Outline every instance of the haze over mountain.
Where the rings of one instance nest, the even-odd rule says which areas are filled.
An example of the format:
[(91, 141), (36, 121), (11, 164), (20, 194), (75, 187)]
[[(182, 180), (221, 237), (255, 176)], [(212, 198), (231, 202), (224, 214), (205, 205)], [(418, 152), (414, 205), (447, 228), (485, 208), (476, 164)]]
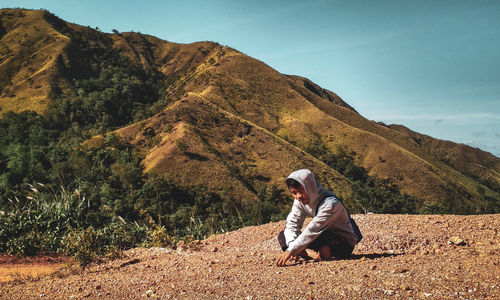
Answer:
[[(55, 98), (63, 96), (79, 101), (79, 90), (75, 83), (77, 79), (104, 76), (112, 82), (120, 79), (100, 71), (101, 61), (78, 48), (82, 41), (98, 51), (112, 51), (125, 55), (135, 65), (145, 70), (158, 72), (168, 84), (164, 92), (169, 100), (158, 114), (141, 120), (135, 120), (115, 129), (115, 133), (141, 153), (144, 171), (165, 174), (180, 186), (204, 185), (213, 193), (228, 193), (234, 198), (256, 200), (260, 185), (275, 184), (282, 188), (284, 177), (296, 168), (311, 168), (321, 182), (341, 195), (354, 207), (365, 208), (367, 204), (354, 192), (353, 185), (358, 176), (338, 167), (337, 159), (352, 159), (357, 166), (390, 187), (417, 199), (416, 209), (439, 204), (449, 212), (498, 212), (500, 195), (500, 159), (486, 152), (461, 144), (435, 139), (396, 125), (389, 126), (367, 120), (335, 94), (300, 76), (282, 74), (263, 63), (234, 49), (211, 42), (176, 44), (137, 32), (106, 34), (93, 29), (65, 22), (46, 11), (4, 9), (0, 13), (0, 114), (30, 110), (43, 114), (48, 113)], [(89, 147), (103, 147), (104, 136), (97, 135), (85, 143)]]

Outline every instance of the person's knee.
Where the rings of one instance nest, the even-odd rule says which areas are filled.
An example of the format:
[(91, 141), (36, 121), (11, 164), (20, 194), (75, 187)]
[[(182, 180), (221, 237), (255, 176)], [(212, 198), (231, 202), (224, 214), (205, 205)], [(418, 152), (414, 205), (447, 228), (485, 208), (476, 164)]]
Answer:
[(327, 260), (331, 258), (331, 250), (329, 246), (324, 246), (319, 249), (319, 252), (321, 260)]
[(336, 247), (331, 247), (330, 252), (331, 250), (331, 256), (342, 259), (345, 259), (350, 257), (353, 251), (354, 247), (346, 243), (344, 244), (339, 245)]

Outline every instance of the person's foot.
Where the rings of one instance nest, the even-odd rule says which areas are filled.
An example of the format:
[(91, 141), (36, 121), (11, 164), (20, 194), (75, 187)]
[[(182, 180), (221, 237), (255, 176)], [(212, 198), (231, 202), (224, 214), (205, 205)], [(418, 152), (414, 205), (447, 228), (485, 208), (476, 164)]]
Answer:
[(305, 258), (309, 258), (309, 257), (306, 250), (304, 250), (300, 252), (297, 256), (298, 257)]
[(321, 257), (320, 252), (317, 252), (311, 249), (306, 249), (307, 256), (315, 261), (320, 261), (321, 259)]

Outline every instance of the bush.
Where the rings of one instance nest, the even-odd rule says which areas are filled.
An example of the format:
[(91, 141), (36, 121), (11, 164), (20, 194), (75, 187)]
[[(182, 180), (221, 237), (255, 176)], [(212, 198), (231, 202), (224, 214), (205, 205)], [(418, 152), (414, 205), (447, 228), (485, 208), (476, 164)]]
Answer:
[[(175, 245), (175, 240), (167, 231), (165, 227), (155, 223), (153, 219), (149, 216), (147, 216), (149, 225), (148, 234), (147, 232), (148, 237), (147, 246), (152, 247), (170, 247)], [(144, 214), (144, 210), (142, 213)]]
[(86, 229), (82, 230), (74, 229), (70, 230), (67, 235), (64, 242), (65, 244), (65, 254), (70, 255), (82, 266), (86, 266), (93, 261), (99, 256), (104, 253), (104, 249), (102, 243), (102, 236), (95, 231), (92, 226), (91, 226)]
[(109, 224), (99, 229), (95, 229), (92, 225), (84, 229), (78, 228), (69, 228), (64, 239), (64, 247), (63, 253), (72, 256), (80, 265), (84, 267), (103, 256), (117, 256), (121, 251), (141, 244), (147, 238), (147, 227), (140, 227), (133, 225), (127, 225), (120, 222)]
[(447, 213), (450, 211), (445, 206), (439, 203), (433, 202), (424, 202), (424, 204), (419, 208), (417, 212), (420, 214), (442, 214)]
[(77, 194), (70, 193), (63, 189), (57, 192), (40, 184), (26, 184), (23, 192), (31, 194), (23, 197), (27, 201), (21, 201), (16, 196), (16, 200), (11, 202), (11, 209), (4, 212), (5, 216), (0, 219), (0, 240), (8, 242), (0, 244), (0, 252), (5, 252), (18, 255), (32, 255), (40, 253), (52, 253), (57, 252), (61, 249), (62, 241), (68, 226), (78, 226), (82, 222), (85, 209)]

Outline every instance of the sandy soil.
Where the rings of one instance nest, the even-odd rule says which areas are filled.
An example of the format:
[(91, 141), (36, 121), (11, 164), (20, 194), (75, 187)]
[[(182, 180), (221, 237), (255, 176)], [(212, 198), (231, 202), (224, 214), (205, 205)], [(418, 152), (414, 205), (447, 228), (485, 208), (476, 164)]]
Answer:
[(56, 272), (65, 264), (74, 264), (73, 260), (67, 257), (61, 256), (40, 256), (21, 258), (9, 255), (0, 255), (0, 283), (11, 281), (17, 281), (36, 278)]
[(500, 248), (499, 241), (500, 215), (467, 216), (439, 215), (425, 216), (403, 215), (354, 215), (364, 235), (363, 241), (357, 246), (351, 259), (296, 263), (283, 267), (275, 267), (275, 259), (281, 253), (275, 238), (285, 222), (272, 223), (253, 227), (248, 227), (226, 234), (213, 236), (190, 247), (180, 246), (176, 249), (154, 248), (147, 249), (139, 248), (127, 250), (121, 258), (93, 265), (89, 269), (65, 268), (51, 275), (27, 280), (18, 280), (1, 284), (0, 299), (136, 299), (147, 298), (170, 299), (346, 299), (360, 298), (429, 299), (500, 299)]

